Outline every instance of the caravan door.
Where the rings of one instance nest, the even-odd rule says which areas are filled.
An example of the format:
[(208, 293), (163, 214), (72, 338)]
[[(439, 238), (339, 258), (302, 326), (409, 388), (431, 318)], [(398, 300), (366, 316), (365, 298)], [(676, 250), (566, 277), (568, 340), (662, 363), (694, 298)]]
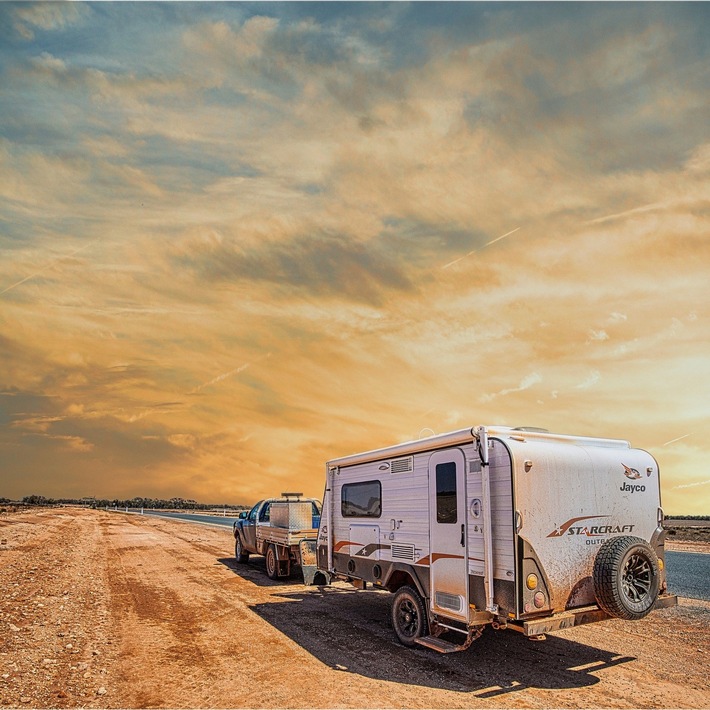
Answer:
[(428, 472), (429, 478), (430, 560), (431, 609), (433, 613), (468, 622), (468, 582), (465, 472), (465, 458), (460, 448), (433, 453), (429, 460)]

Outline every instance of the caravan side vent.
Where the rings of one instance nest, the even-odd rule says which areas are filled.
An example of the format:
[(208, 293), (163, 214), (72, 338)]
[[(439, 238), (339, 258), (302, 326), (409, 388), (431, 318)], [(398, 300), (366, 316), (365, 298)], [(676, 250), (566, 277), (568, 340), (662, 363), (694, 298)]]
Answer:
[(392, 543), (391, 548), (391, 555), (392, 559), (396, 559), (412, 561), (415, 559), (415, 550), (413, 544)]
[(404, 457), (406, 458), (396, 459), (391, 461), (391, 473), (395, 474), (409, 472), (413, 472), (413, 457)]
[(481, 463), (479, 459), (474, 459), (476, 460), (471, 460), (469, 464), (469, 473), (480, 473), (481, 471)]
[(443, 609), (447, 609), (452, 611), (459, 612), (462, 610), (463, 600), (461, 596), (443, 592), (435, 592), (435, 600), (436, 606)]

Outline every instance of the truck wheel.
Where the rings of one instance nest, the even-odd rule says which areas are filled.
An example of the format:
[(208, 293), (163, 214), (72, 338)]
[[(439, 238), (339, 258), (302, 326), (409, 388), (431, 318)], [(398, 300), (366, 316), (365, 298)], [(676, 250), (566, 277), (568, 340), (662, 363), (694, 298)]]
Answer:
[(394, 630), (401, 643), (406, 646), (414, 646), (417, 638), (424, 636), (428, 633), (428, 623), (424, 603), (416, 589), (409, 586), (402, 586), (395, 594), (392, 604), (391, 617)]
[(275, 547), (272, 543), (267, 549), (265, 558), (266, 562), (266, 573), (269, 578), (274, 580), (278, 578), (278, 561)]
[(595, 559), (593, 574), (595, 596), (600, 607), (612, 616), (627, 620), (637, 620), (646, 616), (652, 609), (657, 597), (659, 588), (659, 570), (657, 557), (650, 545), (640, 538), (629, 536), (623, 536), (610, 539), (602, 545)]
[(238, 563), (244, 563), (248, 562), (249, 558), (249, 553), (244, 550), (240, 536), (237, 534), (235, 541), (235, 557)]

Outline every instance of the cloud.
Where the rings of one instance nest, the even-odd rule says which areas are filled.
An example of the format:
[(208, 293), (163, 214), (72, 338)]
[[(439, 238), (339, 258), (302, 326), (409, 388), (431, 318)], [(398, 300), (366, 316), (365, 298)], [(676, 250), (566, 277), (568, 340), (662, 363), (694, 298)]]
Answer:
[(297, 234), (286, 241), (261, 241), (244, 247), (235, 239), (220, 241), (191, 240), (183, 244), (173, 258), (175, 265), (194, 271), (202, 283), (217, 285), (221, 283), (260, 282), (269, 284), (275, 292), (290, 295), (299, 293), (379, 304), (387, 291), (411, 291), (414, 287), (404, 270), (398, 265), (395, 254), (389, 254), (385, 246), (361, 241), (349, 235), (315, 230), (309, 234)]
[(194, 449), (196, 442), (196, 436), (189, 434), (172, 434), (168, 436), (168, 441), (174, 446), (181, 448), (190, 449), (190, 450)]
[(699, 173), (701, 174), (710, 172), (710, 143), (704, 143), (694, 148), (685, 164), (686, 168), (693, 173)]
[(33, 278), (37, 277), (53, 267), (62, 259), (71, 257), (93, 245), (93, 242), (88, 244), (85, 244), (69, 252), (65, 255), (57, 257), (53, 259), (40, 269), (30, 274), (18, 281), (5, 287), (0, 291), (0, 295), (2, 295)]
[(47, 432), (54, 422), (62, 421), (63, 417), (55, 416), (33, 416), (31, 415), (23, 417), (21, 416), (15, 419), (12, 423), (13, 427), (33, 432)]
[(463, 413), (457, 410), (455, 410), (447, 413), (445, 420), (446, 427), (452, 427), (458, 425), (462, 421), (463, 417)]
[(50, 31), (59, 30), (87, 19), (91, 11), (87, 6), (76, 3), (63, 3), (40, 2), (36, 3), (26, 3), (16, 4), (13, 9), (15, 30), (25, 41), (34, 39), (36, 31)]
[(710, 485), (710, 479), (705, 479), (707, 480), (692, 483), (673, 486), (673, 489), (684, 489), (697, 487), (702, 486)]
[(590, 330), (589, 333), (588, 342), (595, 341), (604, 341), (609, 339), (608, 333), (604, 330)]
[[(518, 231), (521, 227), (518, 227), (484, 244), (481, 248), (482, 249), (495, 243), (505, 238)], [(480, 250), (474, 250), (469, 252), (469, 253), (450, 262), (441, 267), (442, 269), (446, 269), (458, 263), (469, 256), (470, 256)]]
[(496, 393), (486, 394), (481, 397), (480, 401), (485, 402), (489, 402), (498, 397), (505, 396), (509, 394), (526, 390), (539, 383), (542, 382), (543, 378), (539, 373), (533, 372), (522, 379), (518, 387), (504, 389)]
[(583, 381), (576, 385), (575, 384), (575, 389), (582, 390), (590, 389), (596, 385), (601, 381), (601, 373), (596, 370), (592, 370), (589, 374)]
[(684, 439), (692, 435), (693, 432), (686, 434), (668, 441), (661, 445), (663, 446), (667, 446), (671, 444)]
[(74, 452), (85, 453), (92, 451), (94, 449), (94, 445), (83, 438), (78, 436), (62, 435), (57, 435), (55, 436), (47, 436), (48, 439), (65, 443), (69, 450)]
[[(219, 383), (226, 379), (242, 372), (252, 365), (252, 362), (247, 362), (234, 369), (219, 375), (207, 382), (200, 385), (189, 392), (188, 394), (195, 394), (200, 392), (206, 388)], [(258, 362), (271, 356), (271, 353), (269, 353), (258, 359), (254, 362)]]

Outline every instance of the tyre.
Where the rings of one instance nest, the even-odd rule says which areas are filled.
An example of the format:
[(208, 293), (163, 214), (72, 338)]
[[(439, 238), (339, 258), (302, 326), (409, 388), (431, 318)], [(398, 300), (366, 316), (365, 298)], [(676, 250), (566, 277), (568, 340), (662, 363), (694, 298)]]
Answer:
[(235, 540), (235, 557), (238, 563), (244, 563), (248, 562), (249, 558), (249, 553), (244, 550), (242, 542), (240, 537), (237, 533)]
[(417, 638), (427, 635), (428, 627), (425, 605), (417, 590), (409, 586), (402, 586), (395, 594), (392, 604), (391, 615), (393, 628), (398, 638), (403, 645), (411, 647), (415, 645)]
[(265, 557), (266, 565), (266, 573), (269, 578), (274, 580), (278, 578), (278, 561), (274, 544), (268, 546)]
[(643, 618), (652, 610), (658, 594), (659, 586), (659, 569), (657, 556), (651, 547), (642, 539), (630, 536), (609, 539), (600, 549), (595, 559), (593, 574), (593, 580), (596, 599), (600, 607), (612, 616), (627, 620), (637, 620)]

